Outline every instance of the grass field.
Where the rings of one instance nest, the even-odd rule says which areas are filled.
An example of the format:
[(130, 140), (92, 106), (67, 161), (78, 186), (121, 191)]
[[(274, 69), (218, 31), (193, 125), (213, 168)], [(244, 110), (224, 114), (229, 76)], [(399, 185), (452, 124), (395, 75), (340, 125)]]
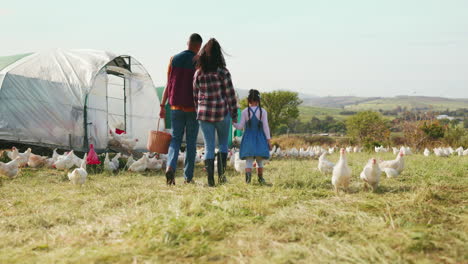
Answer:
[[(364, 164), (372, 154), (350, 154), (348, 159), (354, 173), (350, 192), (334, 195), (329, 176), (323, 176), (316, 170), (317, 160), (276, 160), (267, 165), (265, 177), (273, 186), (245, 185), (242, 176), (231, 169), (227, 172), (231, 183), (213, 188), (205, 187), (205, 179), (200, 167), (196, 168), (197, 184), (184, 186), (179, 176), (175, 187), (167, 187), (162, 173), (133, 174), (124, 172), (114, 176), (108, 174), (90, 175), (87, 183), (82, 188), (70, 184), (64, 174), (56, 171), (24, 169), (15, 180), (3, 179), (0, 190), (0, 263), (249, 263), (468, 263), (468, 157), (439, 158), (417, 155), (406, 157), (407, 167), (402, 176), (395, 179), (383, 179), (377, 193), (363, 191), (358, 176)], [(390, 153), (374, 155), (387, 159), (394, 158)], [(329, 157), (332, 161), (337, 160), (337, 153)]]
[[(327, 116), (331, 116), (336, 119), (341, 121), (345, 121), (346, 119), (350, 117), (350, 115), (341, 115), (340, 112), (344, 111), (349, 109), (331, 108), (322, 107), (304, 106), (299, 106), (299, 120), (302, 122), (306, 122), (310, 121), (313, 117), (316, 117), (320, 119), (324, 119)], [(397, 117), (395, 116), (383, 116), (384, 119), (392, 120), (393, 119)]]
[(386, 110), (392, 110), (398, 107), (398, 106), (405, 107), (409, 110), (416, 108), (432, 109), (437, 111), (446, 109), (455, 110), (461, 108), (468, 108), (468, 99), (458, 98), (460, 99), (455, 99), (438, 97), (416, 96), (377, 97), (370, 97), (368, 98), (362, 97), (344, 96), (342, 97), (321, 97), (305, 99), (303, 101), (303, 106), (307, 106), (323, 108), (339, 109), (344, 108), (350, 111), (356, 111), (371, 110), (378, 111), (379, 109)]
[(413, 97), (401, 96), (403, 97), (387, 98), (377, 99), (372, 101), (362, 102), (357, 104), (344, 106), (346, 110), (356, 111), (369, 110), (392, 110), (398, 107), (398, 106), (405, 107), (409, 110), (413, 108), (428, 108), (436, 111), (447, 110), (445, 109), (455, 110), (461, 108), (468, 108), (468, 99), (450, 99), (446, 98), (426, 97)]
[(309, 121), (314, 117), (316, 117), (320, 119), (323, 119), (327, 116), (331, 116), (339, 120), (343, 120), (350, 116), (340, 115), (339, 113), (345, 110), (338, 108), (337, 108), (315, 107), (311, 106), (299, 106), (299, 113), (300, 111), (299, 117), (300, 121), (304, 122), (308, 122)]

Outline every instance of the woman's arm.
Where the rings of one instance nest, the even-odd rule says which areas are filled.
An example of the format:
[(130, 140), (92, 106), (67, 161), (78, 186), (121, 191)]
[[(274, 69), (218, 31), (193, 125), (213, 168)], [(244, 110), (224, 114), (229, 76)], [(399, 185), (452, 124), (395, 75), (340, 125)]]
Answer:
[(269, 125), (268, 122), (267, 111), (262, 108), (263, 113), (262, 116), (262, 120), (263, 128), (265, 135), (268, 140), (271, 138)]
[(237, 120), (237, 113), (238, 111), (236, 94), (233, 86), (231, 77), (230, 73), (226, 68), (225, 70), (225, 75), (223, 79), (223, 84), (225, 89), (223, 91), (225, 97), (227, 101), (227, 103), (231, 112), (231, 116), (232, 120)]

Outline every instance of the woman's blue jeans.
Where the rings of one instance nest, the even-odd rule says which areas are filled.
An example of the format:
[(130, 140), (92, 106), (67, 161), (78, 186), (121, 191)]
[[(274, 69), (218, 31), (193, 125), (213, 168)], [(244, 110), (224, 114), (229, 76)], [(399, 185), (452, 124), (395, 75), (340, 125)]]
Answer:
[(231, 123), (231, 119), (228, 114), (222, 121), (217, 122), (213, 122), (199, 121), (200, 127), (203, 132), (205, 147), (205, 160), (210, 159), (214, 159), (215, 155), (215, 131), (217, 132), (218, 138), (218, 144), (219, 152), (226, 153), (228, 152), (228, 142), (229, 134)]

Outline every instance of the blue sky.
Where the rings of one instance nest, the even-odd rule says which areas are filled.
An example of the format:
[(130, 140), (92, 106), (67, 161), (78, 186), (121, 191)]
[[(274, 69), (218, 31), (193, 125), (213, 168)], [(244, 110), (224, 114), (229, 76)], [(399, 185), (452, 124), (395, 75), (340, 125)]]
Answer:
[(468, 98), (468, 0), (399, 0), (247, 1), (139, 1), (99, 0), (61, 1), (57, 0), (27, 1), (2, 1), (0, 8), (0, 23), (2, 31), (0, 56), (52, 48), (84, 48), (101, 49), (132, 55), (146, 66), (156, 85), (164, 85), (166, 81), (165, 73), (169, 57), (185, 48), (187, 37), (193, 32), (199, 32), (205, 40), (215, 36), (229, 55), (227, 61), (236, 87), (244, 89), (256, 88), (265, 91), (277, 89), (287, 89), (322, 96), (356, 95), (362, 96), (424, 95)]

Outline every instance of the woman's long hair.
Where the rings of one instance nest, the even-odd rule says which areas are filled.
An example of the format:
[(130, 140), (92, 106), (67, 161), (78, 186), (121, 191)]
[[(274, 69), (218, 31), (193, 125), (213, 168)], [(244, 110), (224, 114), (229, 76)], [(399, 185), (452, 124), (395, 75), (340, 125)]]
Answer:
[(224, 68), (226, 65), (225, 60), (223, 55), (223, 51), (219, 43), (215, 38), (211, 38), (203, 47), (200, 52), (198, 56), (196, 65), (197, 69), (201, 69), (201, 71), (206, 73), (209, 72), (216, 72), (218, 68)]

